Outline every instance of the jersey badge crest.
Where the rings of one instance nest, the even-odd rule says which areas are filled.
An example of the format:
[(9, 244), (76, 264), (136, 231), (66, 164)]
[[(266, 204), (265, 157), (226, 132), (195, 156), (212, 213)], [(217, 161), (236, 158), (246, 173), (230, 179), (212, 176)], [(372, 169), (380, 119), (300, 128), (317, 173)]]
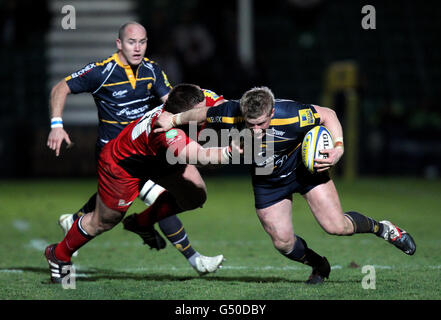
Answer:
[(303, 110), (299, 110), (299, 113), (300, 127), (308, 126), (309, 125), (313, 125), (315, 121), (314, 118), (313, 113), (311, 109), (301, 109)]

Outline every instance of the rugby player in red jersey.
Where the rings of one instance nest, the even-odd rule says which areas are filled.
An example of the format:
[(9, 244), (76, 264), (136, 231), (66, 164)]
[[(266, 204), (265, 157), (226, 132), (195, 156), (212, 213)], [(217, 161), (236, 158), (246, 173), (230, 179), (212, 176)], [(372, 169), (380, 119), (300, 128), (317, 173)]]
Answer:
[[(60, 81), (52, 88), (50, 105), (51, 113), (51, 129), (47, 143), (48, 147), (54, 151), (57, 157), (60, 152), (60, 147), (63, 142), (71, 143), (70, 137), (63, 127), (62, 116), (66, 99), (69, 94), (90, 93), (93, 97), (97, 108), (99, 121), (96, 148), (96, 159), (105, 144), (116, 137), (129, 123), (133, 122), (158, 105), (157, 101), (166, 102), (171, 86), (165, 73), (157, 63), (145, 57), (147, 45), (147, 33), (143, 26), (135, 22), (129, 22), (120, 27), (116, 44), (118, 51), (105, 60), (88, 64), (84, 68), (73, 73)], [(205, 256), (196, 251), (193, 247), (182, 223), (178, 217), (171, 216), (158, 222), (159, 228), (165, 236), (199, 274), (203, 274), (215, 271), (220, 265), (223, 259), (222, 255), (212, 256)], [(96, 192), (79, 211), (73, 214), (67, 213), (60, 216), (58, 221), (65, 234), (69, 231), (75, 220), (84, 214), (93, 210), (96, 203)], [(165, 189), (149, 179), (140, 189), (139, 197), (147, 206), (151, 206)], [(143, 228), (142, 232), (138, 232), (144, 243), (155, 249), (160, 250), (166, 246), (166, 242), (152, 225), (149, 229)], [(207, 99), (207, 105), (213, 105), (222, 101), (222, 97), (208, 91), (204, 91)], [(129, 230), (137, 232), (134, 223), (125, 225)]]
[(45, 256), (49, 264), (52, 282), (60, 283), (70, 270), (64, 267), (72, 265), (71, 258), (73, 253), (98, 235), (111, 229), (122, 220), (126, 212), (139, 193), (139, 187), (149, 179), (163, 186), (166, 190), (155, 200), (154, 209), (144, 218), (143, 226), (151, 226), (160, 220), (187, 210), (199, 208), (206, 200), (206, 189), (204, 181), (195, 167), (185, 163), (218, 164), (227, 162), (232, 151), (228, 148), (203, 148), (195, 141), (189, 138), (182, 129), (172, 129), (166, 132), (156, 133), (152, 130), (155, 122), (164, 109), (175, 114), (193, 108), (205, 107), (206, 103), (204, 92), (198, 86), (187, 84), (181, 84), (172, 89), (165, 104), (148, 112), (138, 120), (128, 125), (119, 135), (104, 146), (98, 158), (98, 192), (96, 205), (93, 211), (78, 218), (62, 241), (48, 246), (45, 251)]

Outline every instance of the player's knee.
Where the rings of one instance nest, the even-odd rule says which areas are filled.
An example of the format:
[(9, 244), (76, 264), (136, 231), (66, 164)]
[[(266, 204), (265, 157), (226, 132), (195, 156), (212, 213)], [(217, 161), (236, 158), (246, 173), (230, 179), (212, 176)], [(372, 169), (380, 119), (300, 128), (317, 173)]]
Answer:
[(96, 230), (97, 234), (101, 234), (102, 233), (110, 230), (122, 220), (123, 216), (123, 215), (119, 213), (114, 213), (116, 214), (107, 215), (99, 220), (97, 226), (96, 225)]
[(293, 234), (289, 235), (288, 234), (286, 235), (277, 235), (279, 236), (273, 238), (273, 244), (275, 248), (279, 251), (283, 253), (287, 253), (293, 249), (295, 241)]
[(351, 229), (349, 225), (348, 225), (343, 221), (341, 222), (330, 222), (323, 226), (323, 228), (328, 234), (332, 235), (336, 235), (340, 236), (347, 235), (352, 233), (350, 229)]
[(206, 202), (207, 198), (206, 190), (203, 188), (197, 188), (191, 193), (191, 197), (185, 197), (179, 200), (179, 206), (184, 210), (193, 210), (202, 207), (205, 202)]
[(196, 204), (198, 208), (202, 207), (205, 203), (207, 199), (207, 195), (206, 190), (205, 188), (201, 188), (199, 192), (199, 195), (197, 200), (197, 204)]

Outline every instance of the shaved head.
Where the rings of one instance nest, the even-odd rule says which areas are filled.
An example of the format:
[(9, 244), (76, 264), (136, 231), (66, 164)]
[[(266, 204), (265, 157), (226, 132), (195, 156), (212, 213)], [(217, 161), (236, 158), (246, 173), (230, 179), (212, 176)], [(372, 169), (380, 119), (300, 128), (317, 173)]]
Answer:
[(147, 33), (145, 28), (140, 23), (133, 21), (123, 24), (119, 29), (118, 34), (118, 38), (121, 40), (123, 40), (126, 34), (126, 30), (130, 29), (142, 29), (145, 34), (147, 37)]
[(116, 39), (116, 45), (118, 50), (118, 54), (123, 64), (128, 64), (132, 66), (136, 66), (141, 63), (146, 51), (147, 45), (147, 36), (146, 29), (140, 24), (134, 21), (125, 23), (121, 26), (118, 32), (118, 39)]

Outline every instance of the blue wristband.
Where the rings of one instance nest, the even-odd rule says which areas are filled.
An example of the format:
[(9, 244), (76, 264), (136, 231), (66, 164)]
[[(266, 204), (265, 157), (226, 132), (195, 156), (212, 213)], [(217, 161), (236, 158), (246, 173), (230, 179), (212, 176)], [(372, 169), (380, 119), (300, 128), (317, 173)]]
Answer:
[(55, 117), (51, 119), (51, 128), (63, 128), (63, 121), (61, 117)]

